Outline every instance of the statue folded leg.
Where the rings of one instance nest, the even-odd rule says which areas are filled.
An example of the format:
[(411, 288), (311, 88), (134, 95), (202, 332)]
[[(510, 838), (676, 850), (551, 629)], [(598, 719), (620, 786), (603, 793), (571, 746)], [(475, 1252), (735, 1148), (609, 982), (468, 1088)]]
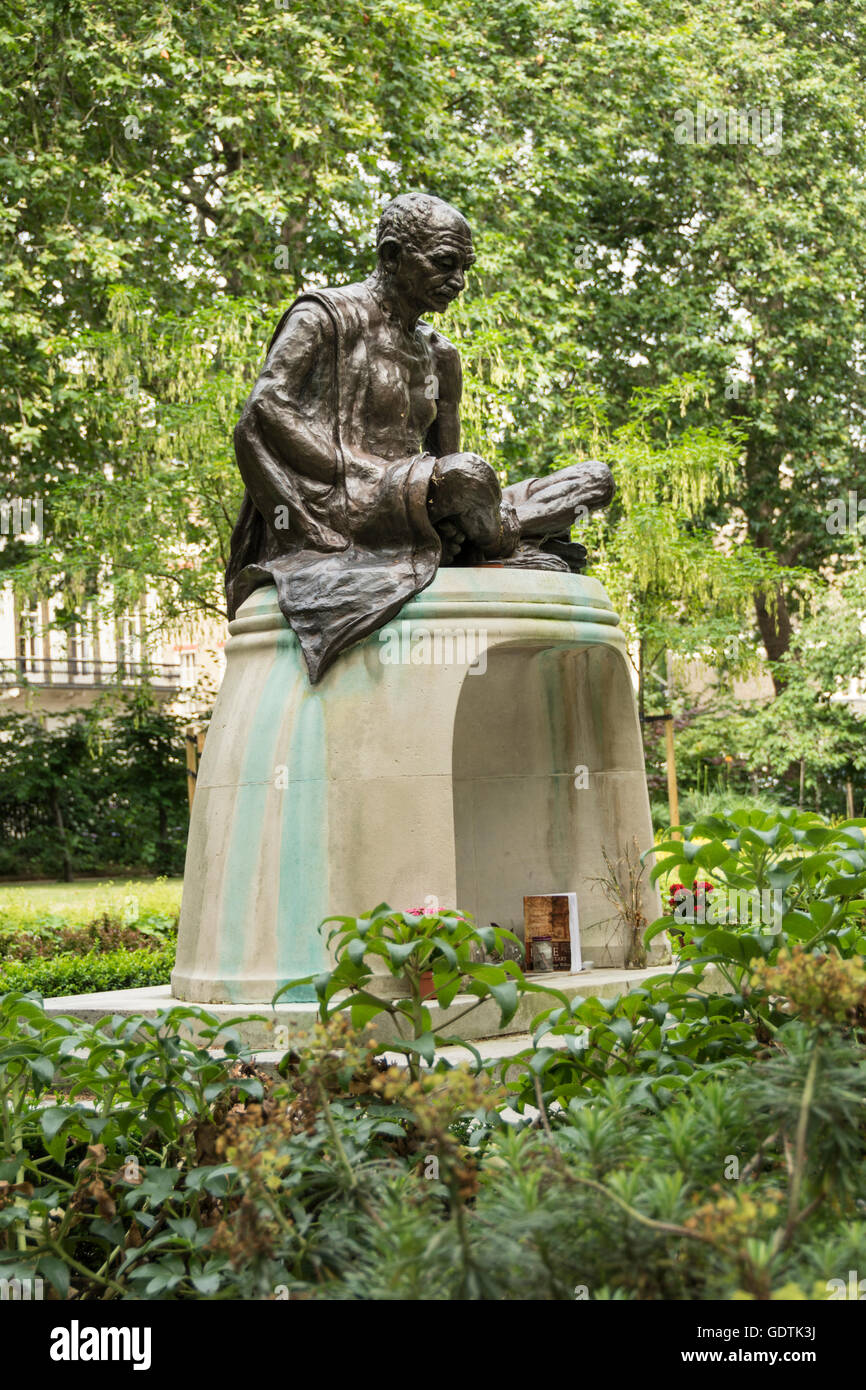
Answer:
[(586, 548), (570, 539), (571, 526), (592, 511), (608, 505), (615, 491), (613, 476), (606, 464), (588, 459), (543, 477), (534, 477), (503, 488), (503, 504), (512, 506), (517, 516), (520, 542), (514, 554), (502, 560), (506, 566), (581, 571), (586, 561)]
[(582, 571), (586, 560), (586, 548), (570, 539), (571, 526), (591, 511), (606, 506), (615, 492), (613, 478), (608, 466), (596, 461), (585, 461), (543, 477), (535, 477), (501, 489), (495, 471), (483, 459), (468, 452), (440, 458), (433, 473), (428, 510), (442, 542), (442, 565), (490, 563), (525, 568)]

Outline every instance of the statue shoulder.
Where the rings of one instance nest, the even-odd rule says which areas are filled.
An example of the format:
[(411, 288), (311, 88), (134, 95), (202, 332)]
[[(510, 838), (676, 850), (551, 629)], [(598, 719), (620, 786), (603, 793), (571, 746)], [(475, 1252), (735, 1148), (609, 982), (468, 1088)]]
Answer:
[(344, 287), (307, 290), (298, 296), (283, 314), (269, 344), (269, 352), (291, 340), (305, 339), (310, 347), (315, 343), (332, 342), (336, 331), (346, 345), (359, 333), (363, 331), (367, 316), (363, 284)]
[(268, 356), (285, 349), (290, 342), (297, 343), (302, 339), (309, 348), (332, 337), (334, 330), (333, 321), (325, 306), (312, 297), (301, 296), (292, 303), (280, 318), (268, 345)]

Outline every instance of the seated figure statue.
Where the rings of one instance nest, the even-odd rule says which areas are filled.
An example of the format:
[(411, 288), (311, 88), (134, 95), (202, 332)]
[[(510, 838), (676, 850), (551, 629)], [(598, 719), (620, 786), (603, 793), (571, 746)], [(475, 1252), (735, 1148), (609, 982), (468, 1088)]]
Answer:
[(568, 540), (574, 519), (608, 503), (615, 487), (607, 466), (590, 460), (503, 488), (492, 466), (475, 453), (460, 451), (461, 364), (457, 348), (420, 316), (443, 311), (460, 292), (473, 257), (472, 233), (464, 217), (440, 198), (414, 193), (395, 198), (384, 210), (377, 233), (378, 269), (363, 283), (302, 293), (282, 316), (270, 343), (267, 358), (235, 431), (236, 455), (246, 490), (232, 540), (226, 582), (229, 618), (256, 587), (274, 582), (281, 610), (298, 637), (313, 684), (345, 648), (386, 624), (405, 602), (432, 582), (439, 565), (496, 564), (578, 570), (586, 552)]

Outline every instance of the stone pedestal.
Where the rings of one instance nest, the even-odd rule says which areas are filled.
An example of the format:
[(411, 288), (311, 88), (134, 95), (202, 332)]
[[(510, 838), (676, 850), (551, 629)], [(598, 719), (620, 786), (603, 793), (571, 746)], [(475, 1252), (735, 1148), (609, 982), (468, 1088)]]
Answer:
[[(285, 980), (324, 969), (328, 956), (317, 926), (328, 914), (359, 914), (382, 901), (403, 910), (422, 905), (428, 896), (521, 932), (524, 894), (577, 892), (584, 955), (601, 967), (623, 965), (625, 941), (593, 879), (604, 872), (603, 849), (615, 860), (636, 840), (642, 851), (653, 843), (641, 739), (622, 631), (601, 584), (569, 573), (492, 568), (446, 569), (388, 627), (344, 653), (316, 687), (310, 686), (296, 639), (278, 609), (274, 588), (256, 590), (230, 625), (226, 671), (201, 760), (190, 831), (173, 996), (203, 1003), (265, 1003)], [(659, 914), (657, 894), (647, 888), (645, 910), (649, 921)], [(295, 993), (296, 1000), (313, 999), (312, 989)]]

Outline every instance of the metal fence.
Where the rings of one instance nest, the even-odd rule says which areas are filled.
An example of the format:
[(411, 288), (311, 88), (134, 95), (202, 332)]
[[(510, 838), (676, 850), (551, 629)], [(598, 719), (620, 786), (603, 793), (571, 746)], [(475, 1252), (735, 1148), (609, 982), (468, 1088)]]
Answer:
[(62, 687), (103, 687), (148, 682), (157, 688), (176, 689), (180, 682), (180, 666), (126, 661), (106, 661), (73, 657), (50, 659), (21, 656), (17, 657), (0, 657), (0, 686), (27, 685)]

